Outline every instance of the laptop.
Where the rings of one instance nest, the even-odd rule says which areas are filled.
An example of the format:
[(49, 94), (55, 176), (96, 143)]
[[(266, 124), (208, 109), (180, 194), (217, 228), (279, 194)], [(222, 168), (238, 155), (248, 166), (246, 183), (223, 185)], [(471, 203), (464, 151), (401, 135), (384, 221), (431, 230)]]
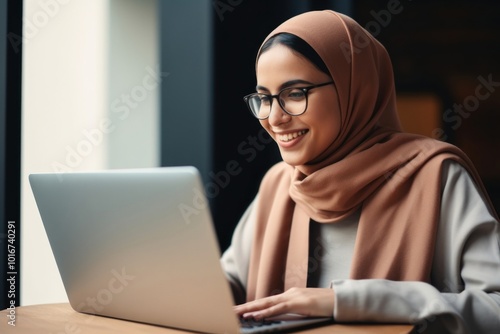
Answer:
[(220, 252), (207, 200), (198, 170), (190, 166), (141, 169), (64, 173), (39, 173), (30, 175), (29, 180), (69, 301), (73, 309), (79, 312), (205, 333), (256, 333), (274, 331), (288, 331), (295, 327), (330, 321), (330, 318), (310, 318), (288, 321), (271, 321), (264, 323), (242, 325), (233, 310), (234, 302), (229, 284), (220, 265)]

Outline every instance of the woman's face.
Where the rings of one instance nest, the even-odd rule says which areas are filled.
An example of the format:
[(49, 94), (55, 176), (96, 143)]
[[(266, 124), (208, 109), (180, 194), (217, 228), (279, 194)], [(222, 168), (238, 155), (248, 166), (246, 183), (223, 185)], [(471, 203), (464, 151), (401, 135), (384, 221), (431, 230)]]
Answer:
[[(269, 118), (259, 121), (278, 145), (282, 157), (285, 162), (293, 166), (297, 166), (315, 162), (316, 158), (330, 146), (338, 135), (340, 126), (340, 114), (336, 88), (332, 84), (312, 89), (308, 93), (308, 106), (304, 114), (297, 116), (290, 116), (282, 110), (275, 98), (272, 104), (272, 109)], [(256, 70), (257, 82), (257, 91), (260, 93), (276, 95), (284, 88), (295, 87), (300, 88), (332, 81), (330, 77), (318, 69), (308, 60), (287, 47), (277, 43), (259, 56)]]

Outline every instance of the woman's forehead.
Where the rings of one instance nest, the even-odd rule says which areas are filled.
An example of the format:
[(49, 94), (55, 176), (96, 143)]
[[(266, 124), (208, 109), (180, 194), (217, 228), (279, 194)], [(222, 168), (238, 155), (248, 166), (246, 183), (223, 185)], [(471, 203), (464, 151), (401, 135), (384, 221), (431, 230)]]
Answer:
[(324, 74), (320, 71), (307, 59), (298, 53), (283, 45), (277, 44), (272, 47), (261, 54), (257, 62), (256, 71), (257, 79), (259, 84), (264, 84), (260, 81), (272, 81), (272, 82), (293, 80), (299, 78), (307, 80), (311, 80), (317, 77), (318, 79), (323, 78)]

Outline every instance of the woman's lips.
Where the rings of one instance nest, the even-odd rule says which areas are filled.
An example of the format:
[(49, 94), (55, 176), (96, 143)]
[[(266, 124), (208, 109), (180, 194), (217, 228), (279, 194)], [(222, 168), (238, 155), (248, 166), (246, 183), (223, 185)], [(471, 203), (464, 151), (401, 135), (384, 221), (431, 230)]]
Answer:
[(290, 147), (292, 146), (300, 140), (302, 136), (308, 132), (307, 130), (298, 130), (300, 131), (291, 132), (284, 134), (276, 134), (276, 137), (278, 141), (282, 147)]

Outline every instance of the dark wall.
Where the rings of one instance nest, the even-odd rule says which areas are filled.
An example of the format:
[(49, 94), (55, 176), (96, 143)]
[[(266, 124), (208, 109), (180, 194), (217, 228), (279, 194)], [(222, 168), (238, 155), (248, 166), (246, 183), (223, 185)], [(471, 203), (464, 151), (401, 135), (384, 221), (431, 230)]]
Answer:
[(210, 2), (201, 1), (169, 0), (158, 2), (159, 9), (161, 64), (163, 74), (166, 79), (162, 81), (161, 90), (161, 162), (163, 166), (182, 165), (192, 165), (197, 167), (205, 178), (211, 168), (212, 154), (212, 88), (213, 84), (212, 73), (212, 15)]

